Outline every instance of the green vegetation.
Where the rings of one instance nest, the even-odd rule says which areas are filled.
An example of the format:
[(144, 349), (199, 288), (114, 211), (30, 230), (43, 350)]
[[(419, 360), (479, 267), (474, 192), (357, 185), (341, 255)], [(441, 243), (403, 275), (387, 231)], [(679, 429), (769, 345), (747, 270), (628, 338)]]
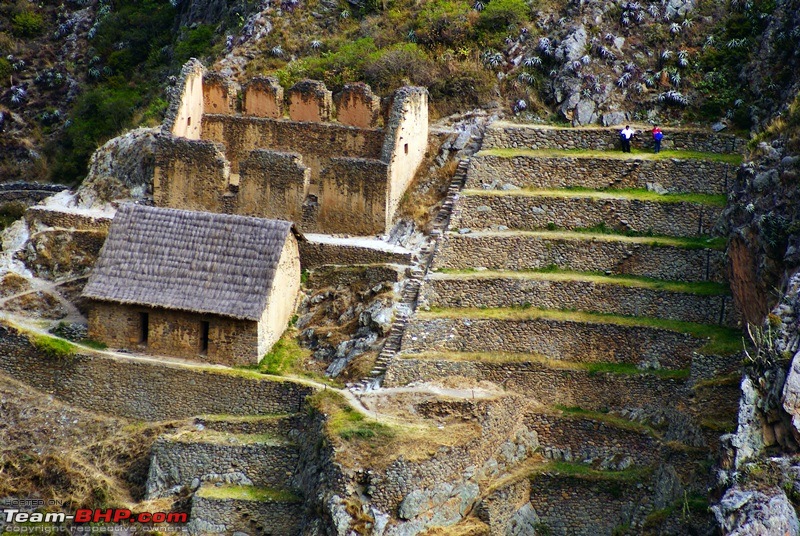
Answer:
[(473, 269), (441, 269), (439, 273), (451, 275), (466, 275), (476, 278), (512, 278), (555, 281), (583, 281), (599, 284), (614, 285), (647, 289), (707, 296), (727, 295), (731, 292), (725, 284), (708, 281), (690, 282), (672, 281), (633, 275), (606, 275), (602, 272), (581, 272), (563, 269), (553, 265), (544, 268), (525, 270), (487, 270), (477, 271)]
[(9, 61), (4, 57), (0, 57), (0, 80), (3, 84), (7, 78), (13, 73), (13, 69)]
[(26, 209), (25, 204), (20, 202), (9, 202), (0, 206), (0, 230), (4, 229), (22, 217)]
[(657, 318), (634, 316), (625, 316), (602, 313), (592, 313), (586, 312), (516, 307), (512, 308), (488, 308), (482, 309), (460, 308), (433, 308), (429, 311), (417, 311), (418, 318), (482, 318), (512, 320), (544, 319), (549, 320), (595, 323), (607, 323), (624, 326), (648, 327), (688, 334), (698, 339), (709, 341), (697, 351), (710, 355), (730, 355), (742, 351), (742, 333), (735, 329), (717, 325), (702, 324)]
[(637, 483), (645, 481), (652, 474), (652, 468), (648, 467), (635, 467), (619, 471), (607, 471), (594, 469), (590, 465), (578, 463), (559, 461), (553, 461), (536, 468), (531, 474), (531, 478), (534, 484), (536, 484), (535, 478), (540, 474), (545, 473), (553, 473), (591, 481), (625, 483)]
[(493, 33), (508, 31), (508, 26), (517, 26), (529, 20), (531, 11), (524, 0), (493, 0), (488, 3), (480, 14), (478, 24), (480, 28)]
[(80, 341), (80, 344), (96, 350), (104, 350), (108, 348), (107, 344), (97, 340), (87, 338)]
[(677, 193), (660, 194), (656, 192), (637, 188), (596, 190), (585, 188), (574, 187), (561, 189), (544, 189), (526, 188), (519, 190), (477, 190), (467, 189), (462, 191), (463, 195), (495, 197), (504, 196), (520, 196), (558, 198), (615, 199), (620, 199), (664, 203), (691, 203), (724, 207), (727, 203), (727, 196), (723, 194)]
[(11, 24), (12, 32), (15, 36), (28, 38), (37, 36), (42, 33), (44, 23), (42, 15), (33, 11), (24, 10), (15, 14), (12, 19)]
[(200, 432), (193, 430), (181, 432), (171, 436), (171, 440), (182, 442), (195, 443), (199, 442), (213, 444), (223, 444), (252, 445), (256, 444), (276, 446), (283, 445), (287, 443), (284, 439), (269, 433), (249, 434), (232, 433), (213, 430), (204, 430)]
[(389, 426), (368, 418), (351, 407), (342, 395), (332, 390), (326, 389), (317, 392), (308, 399), (310, 406), (328, 415), (327, 430), (329, 434), (340, 438), (346, 441), (357, 440), (387, 440), (393, 438), (395, 433)]
[(194, 28), (187, 31), (183, 40), (179, 41), (175, 47), (175, 61), (181, 64), (193, 57), (198, 58), (203, 58), (210, 55), (213, 48), (214, 30), (213, 26), (202, 24)]
[(75, 345), (66, 340), (42, 334), (30, 334), (29, 338), (34, 347), (48, 357), (54, 359), (65, 359), (71, 357), (75, 354)]
[(619, 151), (609, 150), (571, 149), (566, 150), (556, 149), (541, 149), (537, 150), (522, 148), (493, 148), (479, 151), (478, 156), (485, 155), (497, 156), (502, 158), (525, 157), (554, 157), (595, 158), (626, 160), (662, 160), (677, 159), (704, 160), (727, 163), (738, 166), (743, 160), (743, 155), (732, 153), (717, 153), (683, 150), (663, 150), (657, 154), (647, 151), (632, 149), (631, 153), (623, 153)]
[(255, 370), (259, 373), (280, 376), (294, 376), (307, 378), (336, 387), (341, 387), (340, 382), (324, 376), (310, 372), (304, 368), (303, 362), (310, 359), (311, 354), (309, 350), (300, 346), (296, 338), (297, 330), (290, 327), (278, 341), (274, 344), (272, 348), (262, 359), (258, 365), (242, 367), (246, 369)]
[(651, 427), (644, 424), (611, 414), (597, 411), (588, 410), (575, 406), (570, 407), (556, 404), (555, 408), (567, 415), (571, 415), (599, 421), (606, 423), (617, 428), (645, 433), (657, 438), (661, 435)]
[[(655, 246), (667, 246), (688, 249), (724, 249), (726, 245), (726, 239), (721, 237), (679, 237), (656, 235), (641, 235), (633, 233), (623, 233), (602, 224), (589, 228), (581, 228), (570, 230), (557, 229), (554, 225), (553, 230), (543, 231), (525, 231), (521, 230), (507, 231), (474, 231), (464, 237), (487, 235), (495, 235), (499, 236), (510, 235), (528, 236), (545, 239), (550, 238), (554, 239), (577, 240), (617, 241)], [(456, 235), (456, 231), (451, 231), (450, 235)]]
[(222, 485), (224, 486), (208, 485), (200, 488), (196, 493), (200, 498), (215, 499), (228, 499), (263, 502), (287, 502), (294, 503), (301, 502), (301, 498), (290, 491), (251, 486)]

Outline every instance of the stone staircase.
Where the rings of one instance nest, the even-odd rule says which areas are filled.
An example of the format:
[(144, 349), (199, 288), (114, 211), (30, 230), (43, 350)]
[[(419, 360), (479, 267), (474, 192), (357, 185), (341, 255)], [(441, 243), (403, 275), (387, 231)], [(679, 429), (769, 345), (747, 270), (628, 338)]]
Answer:
[(188, 531), (195, 534), (232, 534), (236, 532), (251, 535), (293, 536), (300, 533), (303, 513), (303, 498), (295, 482), (300, 456), (302, 419), (300, 415), (209, 415), (194, 419), (194, 429), (159, 437), (153, 447), (147, 486), (147, 498), (173, 495), (186, 488), (193, 492)]
[(576, 141), (614, 135), (604, 129), (551, 129), (503, 124), (489, 127), (482, 150), (471, 158), (464, 188), (454, 205), (449, 227), (443, 231), (432, 266), (420, 289), (417, 314), (404, 322), (402, 351), (389, 362), (384, 384), (389, 387), (456, 376), (490, 381), (535, 399), (537, 409), (526, 414), (526, 425), (538, 433), (543, 459), (485, 492), (476, 514), (493, 529), (528, 522), (549, 528), (552, 534), (607, 534), (624, 529), (635, 533), (658, 522), (680, 532), (680, 520), (673, 514), (680, 499), (704, 493), (710, 477), (706, 461), (718, 447), (719, 422), (735, 423), (736, 395), (720, 378), (736, 368), (741, 347), (738, 316), (724, 278), (724, 241), (712, 234), (726, 199), (726, 184), (738, 157), (716, 152), (740, 143), (703, 134), (694, 148), (691, 135), (681, 136), (682, 147), (657, 157), (640, 151), (629, 155), (603, 150), (602, 142), (584, 152)]

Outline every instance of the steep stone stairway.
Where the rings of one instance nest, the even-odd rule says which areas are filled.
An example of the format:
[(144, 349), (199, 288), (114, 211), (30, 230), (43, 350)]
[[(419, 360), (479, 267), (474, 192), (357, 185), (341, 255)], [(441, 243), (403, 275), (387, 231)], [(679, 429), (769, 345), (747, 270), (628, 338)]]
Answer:
[(252, 535), (292, 536), (300, 533), (303, 511), (303, 498), (295, 483), (301, 453), (299, 445), (303, 419), (298, 415), (209, 415), (196, 418), (193, 430), (160, 437), (153, 446), (147, 488), (148, 498), (174, 494), (185, 488), (193, 491), (189, 531), (196, 534), (231, 534), (235, 532)]
[(702, 503), (720, 431), (732, 425), (736, 409), (735, 385), (724, 376), (736, 367), (741, 346), (739, 319), (723, 276), (724, 242), (712, 234), (725, 201), (728, 177), (740, 157), (722, 152), (740, 143), (732, 137), (674, 132), (676, 147), (657, 156), (641, 151), (628, 155), (601, 149), (613, 146), (614, 131), (599, 129), (551, 129), (503, 124), (489, 127), (481, 152), (474, 155), (447, 232), (420, 291), (419, 308), (406, 326), (401, 353), (393, 359), (386, 373), (385, 386), (456, 377), (491, 381), (535, 399), (538, 408), (525, 414), (526, 424), (538, 433), (543, 460), (504, 482), (492, 483), (477, 514), (492, 527), (519, 526), (520, 505), (527, 505), (527, 521), (550, 529), (553, 534), (609, 534), (623, 529), (637, 533), (652, 524), (678, 534), (683, 520), (674, 512), (692, 510), (708, 521)]

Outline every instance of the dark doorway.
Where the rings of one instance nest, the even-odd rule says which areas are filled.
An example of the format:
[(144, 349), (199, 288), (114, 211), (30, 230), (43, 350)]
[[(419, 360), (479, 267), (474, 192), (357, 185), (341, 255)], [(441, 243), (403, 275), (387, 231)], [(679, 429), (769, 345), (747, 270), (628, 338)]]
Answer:
[(140, 312), (139, 315), (140, 326), (139, 335), (139, 344), (148, 344), (149, 332), (149, 314), (145, 312)]
[(207, 321), (201, 321), (201, 344), (200, 349), (202, 354), (206, 354), (208, 352), (209, 342), (210, 323)]

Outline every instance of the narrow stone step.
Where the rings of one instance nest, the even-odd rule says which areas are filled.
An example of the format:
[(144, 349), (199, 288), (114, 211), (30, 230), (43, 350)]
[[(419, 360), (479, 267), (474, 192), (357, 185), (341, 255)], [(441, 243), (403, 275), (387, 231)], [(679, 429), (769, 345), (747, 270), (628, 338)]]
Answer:
[(442, 352), (491, 352), (517, 354), (538, 354), (552, 359), (583, 363), (622, 363), (639, 366), (673, 369), (689, 369), (695, 352), (722, 357), (738, 353), (741, 348), (741, 335), (737, 330), (716, 326), (664, 321), (660, 319), (623, 317), (559, 311), (506, 309), (471, 310), (461, 316), (457, 308), (430, 314), (422, 313), (407, 327), (402, 345), (403, 353)]
[(296, 536), (300, 533), (303, 516), (302, 499), (298, 494), (261, 487), (206, 484), (197, 490), (192, 499), (192, 505), (188, 529), (190, 534), (233, 534), (237, 532), (253, 535)]
[(577, 273), (481, 271), (464, 273), (430, 273), (421, 294), (421, 299), (431, 307), (501, 307), (522, 306), (546, 309), (576, 310), (630, 316), (641, 316), (707, 324), (737, 325), (738, 316), (725, 286), (712, 282), (692, 283), (670, 282), (623, 276), (605, 276)]
[(444, 268), (459, 269), (480, 267), (504, 270), (525, 270), (546, 268), (552, 266), (579, 271), (598, 271), (613, 274), (626, 274), (671, 280), (690, 281), (723, 281), (726, 260), (721, 240), (682, 239), (671, 237), (633, 237), (617, 234), (534, 231), (481, 231), (464, 234), (447, 233), (434, 263), (434, 269)]
[(234, 434), (205, 430), (161, 436), (154, 443), (151, 453), (151, 463), (146, 486), (148, 499), (171, 495), (179, 491), (181, 487), (194, 487), (204, 482), (221, 482), (229, 484), (264, 486), (283, 489), (292, 488), (293, 477), (299, 458), (298, 446), (271, 434)]
[(706, 235), (714, 228), (724, 206), (724, 200), (715, 200), (714, 204), (679, 200), (675, 197), (662, 196), (638, 198), (604, 192), (581, 192), (568, 190), (503, 192), (471, 190), (461, 198), (461, 213), (452, 220), (451, 228), (488, 229), (504, 226), (510, 229), (521, 230), (564, 229), (569, 230), (599, 228), (605, 228), (622, 232), (688, 237)]
[(569, 151), (540, 151), (512, 149), (495, 149), (481, 152), (471, 158), (466, 187), (477, 189), (488, 187), (498, 188), (512, 186), (523, 188), (565, 188), (580, 187), (597, 189), (614, 188), (662, 188), (670, 192), (693, 192), (711, 194), (725, 194), (728, 189), (728, 181), (734, 179), (738, 162), (714, 161), (682, 156), (678, 151), (669, 152), (675, 157), (640, 153), (631, 157), (619, 152), (597, 152), (587, 155)]

